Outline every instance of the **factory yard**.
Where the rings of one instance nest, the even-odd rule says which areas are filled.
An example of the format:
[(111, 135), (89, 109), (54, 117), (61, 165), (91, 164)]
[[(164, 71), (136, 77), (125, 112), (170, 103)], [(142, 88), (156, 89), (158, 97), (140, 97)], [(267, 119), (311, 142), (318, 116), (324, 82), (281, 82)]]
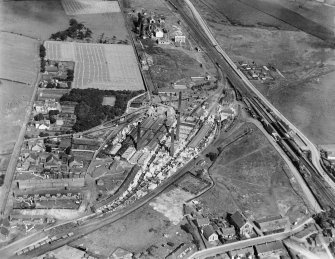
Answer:
[(73, 87), (82, 89), (89, 88), (97, 88), (103, 90), (139, 90), (144, 89), (144, 87), (139, 69), (137, 63), (133, 48), (129, 45), (111, 44), (94, 44), (84, 43), (66, 42), (46, 41), (45, 44), (47, 54), (46, 57), (47, 59), (63, 61), (75, 61), (75, 69)]

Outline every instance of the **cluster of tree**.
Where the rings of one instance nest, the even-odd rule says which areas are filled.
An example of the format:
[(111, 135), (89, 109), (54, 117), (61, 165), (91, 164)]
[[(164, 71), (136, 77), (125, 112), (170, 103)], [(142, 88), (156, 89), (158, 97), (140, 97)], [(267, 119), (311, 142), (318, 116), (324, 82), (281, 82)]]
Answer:
[(73, 19), (70, 19), (69, 23), (70, 27), (63, 31), (59, 31), (55, 33), (50, 36), (50, 39), (54, 40), (58, 40), (65, 41), (69, 37), (73, 39), (83, 40), (84, 39), (91, 38), (92, 32), (92, 31), (83, 24), (82, 23), (78, 23), (77, 20)]
[[(100, 124), (105, 120), (109, 120), (122, 115), (125, 111), (129, 100), (144, 91), (118, 91), (110, 90), (88, 89), (72, 89), (70, 92), (62, 96), (60, 100), (61, 103), (66, 101), (77, 102), (75, 109), (75, 115), (77, 116), (77, 120), (72, 129), (77, 132), (87, 130)], [(108, 105), (102, 105), (103, 99), (106, 96), (113, 96), (116, 98), (115, 103), (113, 107)]]
[(329, 208), (329, 209), (323, 212), (316, 214), (314, 217), (315, 222), (323, 229), (328, 229), (326, 228), (334, 227), (334, 223), (333, 223), (335, 219), (335, 209), (333, 208)]
[[(49, 121), (50, 119), (50, 124), (54, 124), (56, 121), (56, 117), (59, 113), (59, 111), (57, 110), (50, 110), (48, 115)], [(44, 119), (44, 115), (42, 113), (38, 113), (38, 114), (34, 116), (34, 120), (37, 121), (45, 120)]]
[(40, 56), (39, 54), (41, 62), (40, 66), (40, 70), (41, 72), (45, 72), (45, 68), (46, 62), (45, 58), (46, 54), (46, 50), (43, 44), (41, 44), (40, 47)]

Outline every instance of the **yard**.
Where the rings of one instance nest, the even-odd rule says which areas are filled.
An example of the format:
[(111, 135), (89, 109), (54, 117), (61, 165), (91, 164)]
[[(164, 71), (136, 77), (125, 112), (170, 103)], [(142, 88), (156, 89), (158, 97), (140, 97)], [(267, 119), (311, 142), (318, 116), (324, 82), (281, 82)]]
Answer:
[(97, 88), (103, 90), (140, 90), (144, 88), (141, 76), (133, 48), (129, 45), (111, 44), (95, 44), (67, 42), (46, 41), (45, 46), (47, 51), (46, 58), (54, 60), (68, 60), (75, 61), (75, 70), (73, 88), (79, 88), (83, 89), (88, 88)]

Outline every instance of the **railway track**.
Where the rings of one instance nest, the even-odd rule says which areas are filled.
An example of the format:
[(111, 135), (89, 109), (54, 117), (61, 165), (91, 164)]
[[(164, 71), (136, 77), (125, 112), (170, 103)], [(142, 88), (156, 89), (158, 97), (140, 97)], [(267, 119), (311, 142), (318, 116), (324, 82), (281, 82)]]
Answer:
[[(308, 172), (307, 177), (305, 173), (304, 179), (307, 184), (312, 186), (311, 191), (316, 199), (318, 200), (322, 208), (325, 209), (329, 206), (335, 206), (335, 202), (333, 193), (329, 189), (325, 187), (325, 184), (314, 166), (310, 163), (305, 154), (295, 148), (291, 148), (293, 140), (287, 138), (287, 134), (285, 134), (278, 124), (276, 126), (277, 120), (273, 116), (266, 111), (264, 107), (260, 104), (257, 99), (250, 100), (249, 98), (249, 102), (254, 104), (265, 120), (274, 127), (273, 128), (281, 138), (278, 141), (279, 144), (297, 168), (300, 173), (305, 170)], [(310, 176), (310, 179), (305, 179)]]

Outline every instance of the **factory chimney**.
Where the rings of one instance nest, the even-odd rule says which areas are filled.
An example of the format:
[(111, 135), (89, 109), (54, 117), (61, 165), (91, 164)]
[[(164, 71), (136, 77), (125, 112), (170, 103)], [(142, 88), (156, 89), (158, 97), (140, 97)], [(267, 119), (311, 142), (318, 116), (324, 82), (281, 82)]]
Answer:
[(171, 134), (171, 139), (170, 152), (170, 156), (173, 157), (174, 155), (174, 137), (175, 139), (174, 133), (174, 129), (172, 129)]
[(177, 113), (177, 120), (176, 133), (176, 137), (175, 135), (177, 142), (179, 139), (179, 133), (180, 123), (181, 109), (182, 93), (183, 92), (179, 92), (178, 108)]

